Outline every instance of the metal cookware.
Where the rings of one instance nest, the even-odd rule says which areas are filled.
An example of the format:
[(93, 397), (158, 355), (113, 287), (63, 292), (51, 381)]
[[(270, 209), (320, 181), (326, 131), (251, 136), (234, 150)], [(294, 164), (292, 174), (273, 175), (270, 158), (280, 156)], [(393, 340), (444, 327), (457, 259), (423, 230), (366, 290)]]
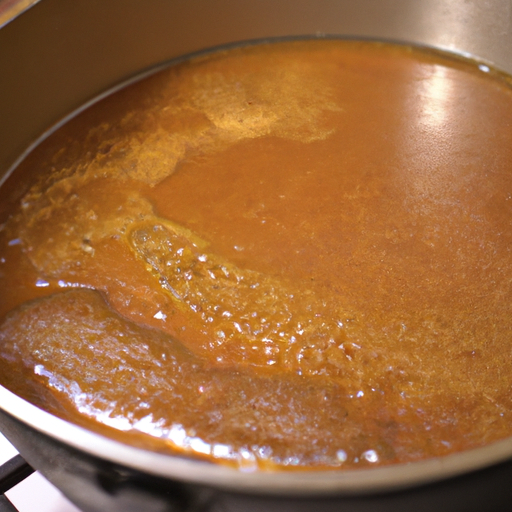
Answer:
[[(21, 158), (50, 129), (55, 128), (76, 111), (136, 76), (182, 55), (233, 42), (292, 36), (342, 35), (419, 43), (470, 55), (512, 74), (512, 0), (84, 0), (42, 0), (0, 28), (0, 180), (6, 177)], [(86, 512), (129, 511), (292, 511), (506, 510), (511, 501), (512, 439), (448, 457), (392, 467), (341, 472), (246, 473), (195, 460), (158, 454), (124, 445), (65, 422), (38, 409), (0, 386), (0, 429), (30, 463)]]

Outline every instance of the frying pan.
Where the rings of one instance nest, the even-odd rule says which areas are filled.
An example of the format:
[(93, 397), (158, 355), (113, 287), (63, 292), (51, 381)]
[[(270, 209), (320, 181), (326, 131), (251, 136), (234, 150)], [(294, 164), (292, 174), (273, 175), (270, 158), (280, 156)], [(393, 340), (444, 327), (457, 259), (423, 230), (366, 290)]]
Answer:
[[(85, 106), (133, 79), (180, 56), (235, 42), (287, 37), (337, 35), (399, 41), (431, 46), (475, 57), (506, 72), (512, 73), (512, 0), (293, 0), (58, 0), (41, 0), (11, 21), (0, 17), (0, 22), (0, 110), (0, 180), (5, 179), (20, 160), (39, 140)], [(228, 512), (285, 511), (459, 511), (508, 510), (512, 496), (512, 439), (446, 457), (384, 468), (344, 471), (247, 473), (197, 460), (161, 454), (131, 447), (68, 423), (37, 408), (0, 386), (0, 430), (30, 463), (85, 512), (176, 511)], [(10, 1), (13, 15), (16, 2)]]

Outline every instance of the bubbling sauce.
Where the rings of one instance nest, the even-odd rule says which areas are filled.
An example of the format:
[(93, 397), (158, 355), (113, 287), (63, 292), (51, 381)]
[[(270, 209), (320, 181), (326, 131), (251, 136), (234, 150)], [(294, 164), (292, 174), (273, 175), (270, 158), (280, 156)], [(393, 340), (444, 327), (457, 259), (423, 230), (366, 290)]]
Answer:
[(118, 439), (155, 450), (198, 457), (247, 469), (320, 468), (353, 468), (414, 461), (480, 446), (512, 435), (512, 91), (508, 78), (473, 62), (429, 50), (383, 43), (333, 40), (307, 40), (240, 47), (200, 56), (173, 66), (106, 98), (62, 127), (34, 149), (0, 191), (0, 383), (56, 415)]

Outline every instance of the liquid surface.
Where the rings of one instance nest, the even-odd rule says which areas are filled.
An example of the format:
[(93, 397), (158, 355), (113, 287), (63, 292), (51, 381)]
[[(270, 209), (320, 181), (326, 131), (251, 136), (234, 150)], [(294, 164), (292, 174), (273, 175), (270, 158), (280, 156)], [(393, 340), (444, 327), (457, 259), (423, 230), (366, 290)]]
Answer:
[(356, 41), (303, 41), (244, 47), (208, 55), (177, 65), (105, 99), (50, 136), (25, 161), (3, 188), (0, 204), (0, 382), (39, 405), (67, 419), (140, 446), (201, 457), (246, 468), (351, 468), (412, 461), (480, 446), (512, 435), (512, 332), (512, 92), (507, 78), (468, 61), (408, 47)]

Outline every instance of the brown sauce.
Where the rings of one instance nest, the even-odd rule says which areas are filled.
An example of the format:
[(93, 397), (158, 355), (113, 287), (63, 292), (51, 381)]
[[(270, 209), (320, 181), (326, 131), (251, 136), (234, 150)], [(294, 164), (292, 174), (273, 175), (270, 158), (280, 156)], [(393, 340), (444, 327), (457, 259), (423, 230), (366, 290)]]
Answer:
[(252, 46), (213, 53), (173, 66), (96, 104), (49, 137), (25, 160), (1, 190), (0, 211), (0, 383), (59, 416), (139, 446), (200, 457), (248, 468), (352, 468), (420, 460), (480, 446), (512, 435), (512, 144), (512, 91), (507, 78), (476, 63), (427, 50), (372, 42), (313, 40)]

